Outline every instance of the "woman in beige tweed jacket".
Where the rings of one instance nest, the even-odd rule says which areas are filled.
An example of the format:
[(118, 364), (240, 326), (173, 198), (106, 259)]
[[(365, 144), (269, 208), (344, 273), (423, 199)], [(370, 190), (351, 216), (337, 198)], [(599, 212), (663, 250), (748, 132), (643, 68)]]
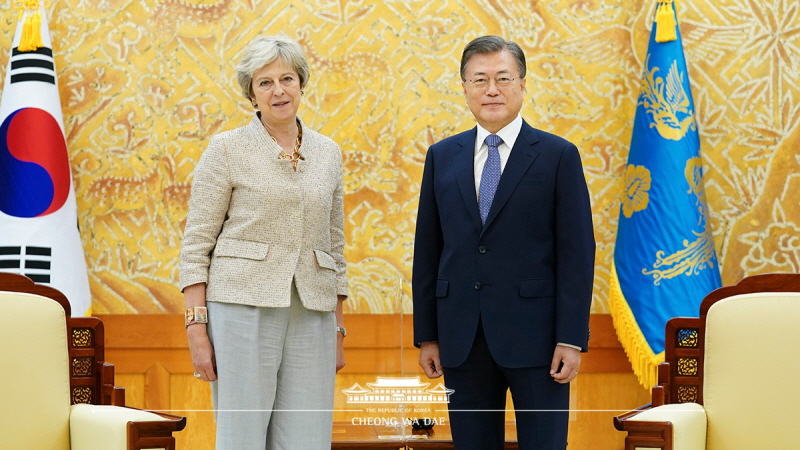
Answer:
[(308, 62), (299, 44), (289, 38), (272, 36), (255, 39), (247, 48), (237, 70), (242, 91), (258, 111), (248, 125), (215, 135), (196, 167), (180, 261), (180, 285), (189, 308), (208, 306), (208, 323), (187, 323), (187, 335), (197, 378), (212, 383), (217, 425), (217, 449), (330, 448), (334, 375), (344, 364), (342, 302), (348, 294), (344, 254), (342, 166), (338, 144), (302, 124), (296, 115), (308, 78)]

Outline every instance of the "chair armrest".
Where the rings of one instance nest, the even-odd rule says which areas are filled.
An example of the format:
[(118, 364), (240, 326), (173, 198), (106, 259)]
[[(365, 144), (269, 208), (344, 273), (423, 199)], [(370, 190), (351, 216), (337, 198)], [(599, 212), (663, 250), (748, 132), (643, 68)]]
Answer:
[(664, 405), (652, 408), (648, 407), (619, 416), (615, 418), (615, 427), (619, 430), (628, 432), (626, 439), (626, 448), (658, 448), (680, 450), (704, 450), (706, 446), (707, 420), (705, 409), (701, 405), (694, 403), (681, 403)]
[(132, 408), (104, 405), (79, 404), (71, 406), (70, 415), (70, 433), (71, 449), (76, 450), (122, 450), (148, 448), (156, 448), (169, 449), (174, 448), (174, 439), (171, 432), (182, 430), (185, 426), (185, 418), (160, 414)]

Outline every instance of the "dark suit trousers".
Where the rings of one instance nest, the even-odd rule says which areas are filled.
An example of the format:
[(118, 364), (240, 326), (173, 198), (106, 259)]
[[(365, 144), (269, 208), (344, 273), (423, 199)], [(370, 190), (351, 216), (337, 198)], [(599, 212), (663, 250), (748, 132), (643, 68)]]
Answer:
[(560, 384), (554, 381), (549, 373), (550, 367), (506, 368), (496, 364), (490, 353), (480, 321), (478, 329), (470, 354), (460, 367), (443, 367), (446, 387), (455, 391), (450, 397), (449, 414), (455, 450), (503, 450), (505, 438), (504, 433), (506, 394), (509, 388), (514, 403), (519, 446), (520, 450), (564, 450), (567, 444), (567, 432), (569, 416), (569, 384)]

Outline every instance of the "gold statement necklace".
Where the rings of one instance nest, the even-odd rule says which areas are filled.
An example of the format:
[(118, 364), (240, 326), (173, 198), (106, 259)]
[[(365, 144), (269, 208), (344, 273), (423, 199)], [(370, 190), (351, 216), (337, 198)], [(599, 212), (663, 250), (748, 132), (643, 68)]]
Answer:
[[(300, 148), (302, 143), (302, 128), (298, 120), (297, 122), (298, 134), (295, 144), (295, 147), (292, 153), (288, 154), (282, 149), (277, 159), (283, 159), (288, 160), (291, 162), (293, 170), (297, 171), (298, 160), (305, 160), (305, 159), (300, 152)], [(276, 144), (280, 145), (275, 137), (270, 134), (270, 136)]]

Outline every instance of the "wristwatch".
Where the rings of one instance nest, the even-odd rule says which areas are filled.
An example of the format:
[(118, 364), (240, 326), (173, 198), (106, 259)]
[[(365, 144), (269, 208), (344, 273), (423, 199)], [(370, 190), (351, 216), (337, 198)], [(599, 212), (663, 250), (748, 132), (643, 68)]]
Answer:
[(185, 325), (187, 329), (190, 325), (198, 324), (208, 324), (207, 308), (200, 306), (195, 306), (190, 308), (186, 309), (185, 314)]
[(337, 332), (341, 333), (343, 337), (346, 337), (347, 335), (347, 329), (344, 327), (337, 326), (336, 329)]

